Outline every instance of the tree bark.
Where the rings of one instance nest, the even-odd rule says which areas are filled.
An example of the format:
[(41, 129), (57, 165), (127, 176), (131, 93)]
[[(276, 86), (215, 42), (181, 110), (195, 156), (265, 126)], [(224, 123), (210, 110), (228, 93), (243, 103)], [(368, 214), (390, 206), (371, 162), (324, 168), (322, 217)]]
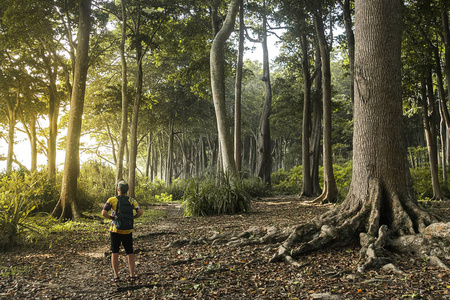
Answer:
[(172, 183), (173, 171), (174, 161), (173, 163), (174, 157), (173, 159), (174, 151), (173, 152), (174, 144), (174, 122), (172, 118), (171, 118), (169, 122), (168, 135), (168, 148), (167, 152), (166, 169), (166, 186), (170, 186)]
[(332, 150), (332, 142), (331, 137), (332, 127), (331, 120), (332, 116), (331, 99), (331, 76), (330, 53), (329, 45), (325, 36), (325, 31), (321, 11), (314, 13), (314, 22), (318, 39), (321, 59), (322, 67), (322, 88), (323, 110), (323, 157), (324, 179), (324, 187), (321, 195), (313, 201), (316, 202), (336, 202), (338, 193), (337, 187), (333, 173)]
[(89, 47), (90, 25), (91, 0), (80, 0), (80, 7), (79, 26), (77, 38), (78, 42), (76, 56), (73, 86), (69, 117), (69, 124), (67, 136), (67, 143), (61, 194), (60, 199), (52, 214), (57, 218), (60, 211), (59, 219), (75, 219), (79, 217), (77, 205), (77, 181), (79, 173), (79, 150), (83, 111), (87, 74), (89, 63)]
[(125, 55), (125, 46), (127, 30), (127, 23), (126, 0), (121, 0), (122, 20), (122, 29), (121, 42), (119, 48), (121, 60), (122, 72), (121, 93), (122, 97), (121, 122), (119, 143), (118, 150), (116, 166), (116, 181), (123, 178), (123, 164), (125, 148), (127, 142), (128, 124), (128, 104), (127, 87), (128, 83), (127, 76), (127, 65)]
[(224, 58), (224, 48), (226, 42), (234, 28), (235, 19), (239, 5), (239, 0), (232, 0), (229, 5), (226, 18), (221, 28), (215, 36), (212, 43), (210, 55), (210, 62), (211, 84), (214, 105), (218, 130), (222, 161), (224, 171), (233, 175), (237, 173), (233, 155), (233, 142), (230, 133), (230, 128), (227, 117), (225, 103), (225, 81)]
[(309, 63), (308, 47), (308, 41), (306, 35), (307, 34), (303, 34), (301, 39), (302, 55), (302, 68), (304, 80), (304, 97), (303, 110), (302, 133), (302, 187), (301, 196), (311, 196), (313, 193), (313, 188), (311, 176), (310, 146), (311, 126), (311, 75)]
[(439, 199), (440, 200), (443, 198), (439, 182), (438, 173), (438, 154), (437, 143), (436, 120), (436, 110), (437, 110), (434, 99), (433, 87), (431, 75), (431, 70), (429, 70), (427, 78), (422, 78), (421, 85), (421, 100), (423, 112), (422, 111), (424, 128), (427, 142), (432, 185), (433, 189), (433, 200)]
[(7, 161), (7, 165), (6, 172), (11, 174), (12, 169), (14, 154), (14, 137), (15, 127), (17, 123), (17, 115), (20, 104), (20, 87), (17, 87), (16, 101), (12, 101), (6, 96), (6, 102), (8, 113), (8, 144)]
[(344, 3), (342, 4), (343, 14), (344, 26), (347, 39), (348, 47), (348, 53), (350, 73), (351, 83), (351, 100), (353, 104), (354, 98), (354, 67), (355, 45), (355, 38), (354, 36), (352, 20), (350, 4), (350, 0), (344, 0)]
[[(59, 110), (60, 102), (57, 95), (58, 94), (57, 89), (56, 80), (57, 82), (57, 76), (53, 70), (51, 63), (49, 59), (45, 58), (45, 54), (42, 54), (45, 64), (49, 83), (48, 87), (49, 97), (48, 113), (49, 117), (49, 128), (47, 159), (47, 168), (48, 176), (51, 181), (55, 181), (57, 170), (56, 164), (57, 146), (58, 124)], [(69, 99), (72, 97), (70, 95)]]
[(236, 73), (235, 92), (235, 100), (234, 141), (234, 156), (236, 167), (237, 172), (240, 172), (242, 168), (242, 147), (241, 124), (241, 106), (242, 88), (243, 66), (244, 44), (244, 38), (245, 40), (244, 31), (244, 9), (243, 0), (239, 0), (239, 39), (238, 56)]
[(37, 141), (36, 120), (36, 115), (31, 114), (29, 117), (28, 123), (27, 125), (24, 117), (22, 121), (29, 140), (30, 142), (31, 154), (31, 166), (30, 170), (32, 171), (36, 171), (37, 169)]
[[(318, 72), (314, 79), (314, 90), (315, 92), (312, 96), (312, 113), (313, 117), (310, 148), (311, 152), (310, 157), (311, 162), (310, 166), (311, 170), (311, 177), (313, 189), (313, 195), (320, 195), (322, 191), (320, 184), (319, 170), (321, 149), (320, 139), (321, 135), (322, 122), (322, 110), (321, 103), (320, 99), (322, 94), (321, 92), (322, 80), (322, 73)], [(315, 70), (321, 69), (320, 49), (315, 51), (316, 54), (314, 60)], [(319, 48), (316, 45), (315, 48)]]
[[(136, 93), (135, 98), (133, 104), (130, 128), (130, 143), (129, 160), (128, 164), (129, 168), (128, 172), (129, 172), (128, 178), (129, 188), (128, 195), (133, 198), (135, 197), (136, 172), (137, 158), (137, 150), (138, 144), (137, 140), (138, 122), (140, 104), (142, 95), (143, 77), (143, 62), (144, 54), (141, 43), (139, 43), (136, 48), (136, 61), (137, 65), (136, 76)], [(139, 38), (139, 31), (140, 21), (136, 23), (135, 33)]]
[(267, 42), (267, 18), (265, 10), (267, 9), (265, 0), (263, 0), (263, 26), (262, 39), (263, 61), (263, 77), (265, 96), (263, 108), (259, 125), (257, 140), (256, 139), (257, 146), (256, 169), (258, 175), (266, 185), (271, 185), (272, 159), (271, 153), (272, 149), (270, 131), (270, 119), (272, 100), (272, 94), (270, 78), (270, 73), (269, 58)]

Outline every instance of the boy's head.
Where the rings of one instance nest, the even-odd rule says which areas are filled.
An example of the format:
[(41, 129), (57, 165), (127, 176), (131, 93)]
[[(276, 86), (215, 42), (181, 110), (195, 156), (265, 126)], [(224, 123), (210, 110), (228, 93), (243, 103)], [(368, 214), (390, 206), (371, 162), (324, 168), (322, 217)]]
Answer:
[(121, 181), (120, 179), (117, 185), (117, 188), (120, 194), (125, 194), (127, 193), (129, 188), (128, 184), (125, 180), (121, 179)]

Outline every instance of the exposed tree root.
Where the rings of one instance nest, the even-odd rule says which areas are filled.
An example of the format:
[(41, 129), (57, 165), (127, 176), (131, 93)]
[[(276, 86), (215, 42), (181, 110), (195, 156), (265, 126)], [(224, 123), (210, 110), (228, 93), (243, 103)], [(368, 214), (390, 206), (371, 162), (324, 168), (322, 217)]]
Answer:
[[(390, 261), (385, 254), (387, 250), (402, 252), (413, 253), (426, 258), (432, 263), (444, 269), (449, 269), (439, 257), (450, 259), (450, 223), (438, 223), (438, 219), (412, 201), (404, 201), (396, 194), (386, 195), (377, 179), (371, 179), (369, 183), (369, 192), (365, 201), (354, 199), (348, 199), (341, 205), (314, 219), (310, 222), (290, 228), (282, 229), (274, 227), (252, 227), (242, 233), (217, 233), (208, 238), (195, 241), (182, 240), (171, 243), (168, 247), (180, 246), (195, 243), (203, 243), (224, 244), (238, 246), (257, 244), (265, 244), (278, 245), (278, 249), (269, 262), (284, 261), (298, 267), (302, 266), (295, 258), (323, 248), (349, 245), (359, 239), (361, 247), (358, 272), (364, 272), (369, 269), (383, 267), (398, 274), (402, 273)], [(386, 196), (390, 197), (390, 201), (386, 201)]]

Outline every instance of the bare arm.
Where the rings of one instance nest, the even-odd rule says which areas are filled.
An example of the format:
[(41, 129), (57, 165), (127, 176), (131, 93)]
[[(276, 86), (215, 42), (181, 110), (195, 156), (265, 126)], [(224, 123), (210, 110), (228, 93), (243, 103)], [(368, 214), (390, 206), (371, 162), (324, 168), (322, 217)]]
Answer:
[(136, 216), (135, 214), (134, 218), (138, 218), (139, 217), (143, 214), (143, 211), (140, 207), (137, 211)]
[(108, 211), (104, 210), (102, 210), (102, 216), (107, 219), (112, 219), (112, 215), (111, 217), (108, 213)]

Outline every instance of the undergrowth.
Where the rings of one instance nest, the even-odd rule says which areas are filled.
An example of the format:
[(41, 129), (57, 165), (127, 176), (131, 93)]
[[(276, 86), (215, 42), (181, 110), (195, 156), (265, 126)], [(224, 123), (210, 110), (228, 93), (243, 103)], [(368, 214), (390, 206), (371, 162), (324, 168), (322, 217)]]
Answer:
[(183, 202), (184, 214), (187, 216), (206, 216), (222, 214), (232, 214), (248, 212), (250, 208), (250, 203), (251, 197), (247, 191), (244, 188), (243, 180), (224, 174), (221, 178), (218, 185), (215, 180), (209, 179), (210, 180), (197, 181), (192, 179), (186, 188), (183, 198)]

